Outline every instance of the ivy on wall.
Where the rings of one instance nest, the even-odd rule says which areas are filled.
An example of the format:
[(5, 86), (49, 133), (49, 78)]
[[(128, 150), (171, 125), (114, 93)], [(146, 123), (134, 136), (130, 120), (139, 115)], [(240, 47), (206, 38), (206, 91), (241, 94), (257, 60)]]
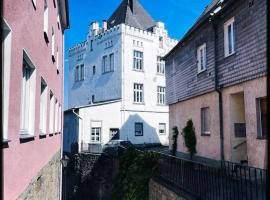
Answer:
[(119, 172), (113, 192), (112, 199), (115, 200), (148, 200), (148, 184), (151, 177), (154, 171), (158, 164), (159, 154), (152, 152), (140, 152), (133, 147), (129, 147), (122, 152), (119, 158)]

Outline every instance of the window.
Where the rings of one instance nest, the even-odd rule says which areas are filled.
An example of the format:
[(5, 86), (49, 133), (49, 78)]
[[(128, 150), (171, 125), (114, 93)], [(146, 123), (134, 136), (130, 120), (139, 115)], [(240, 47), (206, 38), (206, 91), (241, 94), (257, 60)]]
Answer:
[(93, 66), (93, 75), (95, 75), (96, 71), (96, 66)]
[(133, 62), (133, 69), (136, 70), (143, 70), (143, 52), (137, 51), (132, 52), (134, 53)]
[(62, 118), (62, 113), (61, 106), (59, 103), (58, 114), (58, 132), (60, 133), (61, 132)]
[(140, 123), (136, 122), (135, 125), (135, 136), (143, 136), (143, 123)]
[(117, 128), (110, 128), (110, 140), (113, 139), (115, 140), (120, 139), (120, 135), (118, 134), (120, 134), (120, 130)]
[(158, 56), (157, 59), (157, 73), (160, 74), (165, 74), (165, 61), (162, 60), (160, 56)]
[(203, 107), (205, 108), (201, 108), (201, 134), (204, 135), (209, 135), (210, 133), (210, 108), (208, 107)]
[(36, 0), (32, 0), (32, 2), (34, 6), (35, 10), (36, 8)]
[(90, 51), (93, 51), (93, 40), (91, 40), (90, 43)]
[(53, 0), (54, 8), (56, 8), (56, 4), (55, 0)]
[(92, 99), (91, 97), (92, 101), (93, 104), (95, 101), (95, 95), (92, 95)]
[(199, 73), (206, 70), (207, 69), (206, 64), (206, 45), (204, 42), (204, 44), (199, 47), (198, 46), (197, 53), (197, 59), (198, 73)]
[(166, 124), (164, 123), (159, 123), (159, 134), (161, 135), (165, 135), (166, 133)]
[(59, 73), (59, 56), (58, 47), (57, 45), (56, 54), (56, 63), (57, 69), (57, 73)]
[(58, 131), (58, 116), (59, 116), (58, 112), (59, 104), (57, 100), (55, 100), (54, 109), (54, 130), (53, 128), (54, 131), (52, 132), (57, 133)]
[(91, 128), (91, 142), (94, 143), (99, 143), (100, 142), (101, 128)]
[(80, 67), (81, 68), (80, 73), (80, 80), (84, 80), (84, 64), (81, 64)]
[(103, 73), (107, 72), (109, 68), (108, 65), (108, 57), (107, 56), (103, 56), (102, 61), (102, 71)]
[(114, 71), (114, 54), (113, 53), (109, 55), (110, 61), (110, 71)]
[(23, 54), (24, 58), (23, 59), (22, 80), (21, 99), (21, 103), (20, 124), (20, 133), (23, 135), (34, 135), (35, 113), (35, 69), (30, 59), (27, 55), (27, 54), (24, 50)]
[(3, 89), (2, 90), (3, 94), (2, 105), (3, 112), (2, 113), (3, 125), (3, 129), (2, 131), (3, 135), (3, 139), (6, 140), (8, 139), (8, 128), (9, 102), (9, 96), (10, 92), (9, 87), (10, 83), (11, 55), (12, 34), (12, 33), (11, 29), (3, 17), (2, 19), (2, 26), (3, 24), (2, 35), (3, 33), (1, 40), (2, 38), (2, 68), (2, 85)]
[(44, 34), (46, 42), (48, 42), (48, 4), (47, 0), (44, 0), (44, 24), (43, 26)]
[(52, 61), (55, 62), (55, 37), (54, 30), (52, 27)]
[(54, 114), (55, 102), (55, 98), (52, 92), (50, 92), (50, 120), (49, 124), (50, 122), (49, 129), (51, 135), (54, 131)]
[(59, 31), (60, 29), (60, 23), (59, 10), (57, 8), (57, 25)]
[(40, 104), (40, 135), (42, 135), (46, 134), (46, 130), (47, 116), (47, 85), (43, 78), (41, 78), (41, 87)]
[(267, 118), (267, 99), (266, 97), (264, 98), (258, 98), (257, 101), (257, 137), (262, 139), (266, 138), (267, 134), (267, 127), (268, 123)]
[(79, 66), (76, 66), (75, 69), (75, 82), (79, 81)]
[(157, 91), (157, 104), (164, 105), (165, 105), (165, 87), (162, 87), (158, 86)]
[(159, 38), (159, 48), (163, 48), (163, 37), (161, 35)]
[(225, 57), (230, 55), (234, 53), (235, 53), (235, 35), (234, 22), (234, 18), (233, 18), (229, 20), (224, 24), (224, 47)]
[(134, 103), (143, 103), (144, 99), (143, 101), (143, 84), (139, 84), (135, 83), (134, 86)]

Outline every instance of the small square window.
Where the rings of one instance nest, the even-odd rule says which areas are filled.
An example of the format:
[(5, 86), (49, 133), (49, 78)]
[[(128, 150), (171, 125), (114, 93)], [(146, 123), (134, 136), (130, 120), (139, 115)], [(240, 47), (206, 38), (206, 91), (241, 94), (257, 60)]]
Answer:
[(135, 125), (135, 136), (143, 136), (143, 123), (140, 123), (136, 122)]
[(159, 134), (161, 135), (165, 135), (166, 133), (166, 124), (164, 123), (159, 123)]

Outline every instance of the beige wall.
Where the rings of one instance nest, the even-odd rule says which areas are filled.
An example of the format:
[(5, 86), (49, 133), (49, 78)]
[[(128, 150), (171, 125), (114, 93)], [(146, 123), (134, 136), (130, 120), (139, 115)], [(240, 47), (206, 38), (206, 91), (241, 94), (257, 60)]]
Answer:
[[(169, 110), (170, 146), (172, 142), (171, 139), (172, 127), (177, 126), (180, 133), (181, 133), (188, 119), (192, 119), (194, 124), (196, 134), (197, 142), (197, 153), (196, 155), (205, 157), (213, 159), (220, 159), (220, 146), (219, 123), (218, 94), (217, 92), (212, 92), (205, 95), (200, 96), (186, 101), (180, 102), (176, 104), (170, 105)], [(210, 128), (211, 136), (201, 136), (201, 108), (210, 106), (210, 115), (211, 121)], [(181, 152), (186, 152), (186, 149), (184, 145), (183, 138), (181, 134), (179, 134), (178, 139), (178, 146), (177, 150)]]
[[(223, 109), (224, 131), (224, 148), (225, 160), (233, 161), (232, 152), (233, 143), (236, 142), (234, 136), (233, 122), (246, 122), (246, 132), (248, 163), (251, 166), (262, 168), (266, 168), (266, 140), (258, 139), (256, 138), (257, 134), (257, 129), (256, 98), (265, 97), (266, 95), (266, 77), (261, 78), (249, 81), (223, 89), (222, 93), (223, 97)], [(185, 125), (186, 121), (191, 118), (192, 118), (195, 127), (197, 142), (197, 153), (196, 155), (214, 159), (220, 159), (220, 142), (219, 119), (218, 96), (218, 92), (212, 92), (207, 94), (174, 104), (169, 106), (169, 115), (170, 147), (172, 143), (171, 139), (173, 126), (177, 126), (180, 133)], [(201, 136), (201, 129), (200, 108), (209, 106), (211, 115), (211, 124), (210, 126), (211, 136)], [(182, 135), (179, 133), (178, 142), (178, 146), (177, 150), (181, 152), (186, 152), (186, 148), (185, 148)], [(244, 110), (244, 116), (240, 113), (236, 114), (232, 114), (232, 108), (236, 107), (238, 110)], [(232, 94), (243, 93), (244, 95), (244, 101), (238, 98), (234, 98)], [(245, 107), (242, 106), (243, 102)]]
[(232, 122), (231, 116), (230, 109), (232, 102), (231, 95), (240, 92), (244, 92), (245, 115), (246, 127), (247, 145), (248, 161), (248, 165), (262, 168), (266, 168), (266, 161), (265, 157), (266, 149), (266, 140), (256, 139), (257, 133), (257, 129), (256, 98), (262, 97), (266, 96), (267, 92), (266, 87), (267, 84), (266, 77), (253, 80), (234, 86), (227, 88), (223, 90), (223, 94), (224, 126), (224, 144), (225, 160), (232, 160), (232, 155), (231, 151), (232, 145)]

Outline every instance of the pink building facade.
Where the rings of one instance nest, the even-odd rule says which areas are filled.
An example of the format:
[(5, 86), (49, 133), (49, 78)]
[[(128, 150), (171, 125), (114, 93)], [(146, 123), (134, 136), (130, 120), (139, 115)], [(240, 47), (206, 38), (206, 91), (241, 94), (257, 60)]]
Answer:
[(25, 1), (15, 0), (4, 0), (3, 5), (3, 17), (2, 15), (4, 35), (2, 42), (3, 70), (2, 82), (3, 96), (2, 100), (3, 116), (3, 142), (3, 188), (5, 200), (22, 199), (60, 199), (60, 177), (61, 172), (60, 163), (62, 132), (63, 86), (64, 60), (64, 30), (69, 27), (68, 0), (29, 0)]

